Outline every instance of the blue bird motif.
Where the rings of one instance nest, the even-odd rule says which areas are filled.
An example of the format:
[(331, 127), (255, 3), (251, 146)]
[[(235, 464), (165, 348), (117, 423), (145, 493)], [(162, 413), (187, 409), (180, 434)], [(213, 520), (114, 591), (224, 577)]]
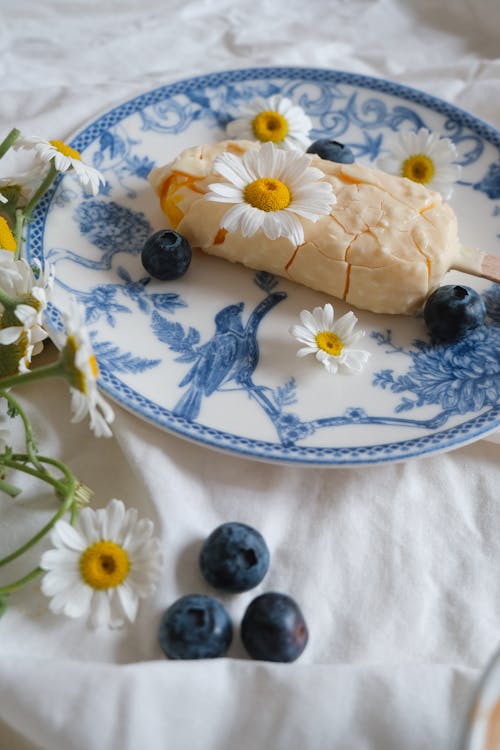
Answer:
[[(215, 332), (212, 338), (197, 349), (195, 362), (179, 384), (180, 387), (190, 385), (174, 408), (173, 413), (191, 421), (195, 420), (199, 414), (203, 397), (208, 397), (231, 382), (238, 388), (257, 393), (261, 390), (252, 382), (252, 376), (258, 364), (259, 354), (257, 335), (258, 326), (263, 318), (272, 308), (286, 297), (285, 292), (276, 292), (269, 295), (257, 305), (244, 327), (242, 320), (243, 303), (232, 304), (219, 311), (215, 317)], [(263, 399), (261, 394), (258, 400)]]

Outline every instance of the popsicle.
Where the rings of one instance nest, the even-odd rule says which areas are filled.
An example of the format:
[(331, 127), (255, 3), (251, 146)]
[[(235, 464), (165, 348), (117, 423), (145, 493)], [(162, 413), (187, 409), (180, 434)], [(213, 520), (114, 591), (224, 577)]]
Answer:
[(303, 218), (304, 242), (295, 248), (286, 237), (270, 240), (260, 231), (252, 237), (243, 237), (239, 231), (229, 232), (221, 228), (221, 220), (229, 205), (203, 199), (212, 182), (221, 182), (222, 178), (213, 168), (215, 158), (225, 151), (240, 156), (258, 144), (248, 141), (224, 141), (214, 144), (197, 146), (184, 150), (170, 164), (152, 169), (149, 179), (159, 198), (161, 207), (171, 227), (186, 237), (191, 244), (205, 252), (254, 269), (273, 273), (345, 301), (350, 305), (377, 313), (414, 314), (422, 308), (428, 295), (438, 287), (449, 270), (454, 269), (495, 281), (500, 281), (500, 258), (461, 245), (458, 233), (457, 217), (450, 205), (444, 202), (439, 194), (418, 183), (360, 164), (340, 164), (312, 156), (311, 165), (321, 170), (323, 179), (331, 183), (337, 200), (331, 211), (314, 223)]

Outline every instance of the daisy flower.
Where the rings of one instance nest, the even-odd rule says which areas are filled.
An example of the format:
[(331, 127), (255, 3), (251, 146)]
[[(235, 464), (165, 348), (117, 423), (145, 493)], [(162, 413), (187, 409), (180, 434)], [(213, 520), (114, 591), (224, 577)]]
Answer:
[(441, 193), (445, 201), (451, 196), (454, 182), (458, 179), (461, 172), (460, 165), (453, 163), (457, 157), (456, 147), (450, 139), (431, 132), (422, 127), (418, 132), (404, 130), (389, 138), (387, 143), (388, 155), (380, 158), (377, 163), (378, 167), (390, 173), (405, 177), (419, 183), (423, 184), (430, 189)]
[(304, 231), (301, 218), (315, 223), (321, 216), (329, 214), (332, 206), (336, 201), (331, 184), (323, 180), (324, 174), (318, 169), (310, 166), (311, 156), (278, 149), (273, 143), (267, 143), (259, 148), (246, 151), (242, 158), (230, 153), (223, 153), (214, 161), (214, 170), (226, 179), (225, 183), (211, 183), (205, 200), (234, 204), (222, 217), (221, 227), (230, 232), (239, 230), (245, 238), (253, 236), (260, 228), (271, 241), (282, 236), (288, 238), (294, 247), (304, 243)]
[(13, 149), (34, 149), (37, 155), (42, 162), (47, 164), (52, 163), (57, 171), (62, 173), (73, 170), (78, 180), (85, 190), (93, 195), (97, 195), (101, 184), (105, 184), (105, 178), (98, 170), (84, 163), (79, 152), (60, 140), (48, 140), (35, 136), (20, 136), (13, 144)]
[(74, 618), (87, 617), (93, 627), (107, 626), (120, 628), (126, 620), (133, 622), (136, 617), (139, 599), (150, 596), (154, 592), (161, 569), (160, 541), (153, 535), (153, 523), (147, 519), (138, 519), (136, 509), (126, 509), (122, 501), (113, 498), (105, 509), (94, 510), (88, 507), (81, 510), (73, 527), (63, 519), (57, 522), (51, 534), (51, 540), (54, 547), (42, 555), (40, 566), (46, 572), (41, 581), (42, 592), (50, 599), (49, 608), (55, 613)]
[(113, 410), (97, 390), (98, 366), (90, 341), (88, 332), (84, 322), (83, 309), (74, 300), (70, 300), (70, 304), (68, 310), (62, 314), (66, 335), (66, 339), (61, 351), (61, 363), (64, 374), (70, 386), (72, 400), (73, 422), (80, 422), (88, 413), (90, 417), (90, 426), (96, 437), (108, 437), (112, 434), (109, 426), (114, 418)]
[(8, 198), (6, 198), (0, 191), (0, 203), (8, 203)]
[(303, 151), (309, 146), (310, 142), (308, 135), (313, 123), (300, 106), (294, 105), (288, 98), (277, 95), (266, 99), (258, 97), (241, 109), (242, 116), (230, 122), (227, 126), (226, 131), (229, 138), (236, 139), (257, 140), (263, 142), (273, 141), (277, 146), (286, 149), (297, 149)]
[(300, 313), (300, 318), (303, 325), (295, 325), (290, 328), (291, 335), (306, 346), (298, 350), (297, 357), (303, 357), (313, 353), (330, 374), (336, 374), (339, 367), (360, 372), (370, 357), (370, 353), (353, 347), (364, 334), (362, 330), (354, 331), (358, 318), (350, 311), (334, 322), (334, 311), (331, 304), (326, 304), (323, 308), (317, 307), (311, 312), (304, 310)]

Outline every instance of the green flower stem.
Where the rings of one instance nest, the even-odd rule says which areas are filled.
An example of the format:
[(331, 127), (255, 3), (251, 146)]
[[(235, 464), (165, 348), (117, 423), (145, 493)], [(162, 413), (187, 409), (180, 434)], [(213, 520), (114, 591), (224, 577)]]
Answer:
[(0, 587), (0, 596), (8, 595), (19, 589), (40, 575), (43, 571), (39, 566), (20, 579), (10, 584)]
[(64, 377), (65, 375), (60, 359), (54, 363), (26, 372), (0, 378), (0, 389), (2, 390), (26, 383), (30, 383), (56, 376)]
[(23, 211), (23, 215), (24, 221), (29, 222), (31, 219), (32, 212), (38, 203), (49, 188), (58, 172), (52, 159), (50, 165), (50, 169), (43, 181), (26, 206)]
[(47, 473), (45, 468), (39, 461), (36, 453), (37, 449), (36, 441), (28, 418), (25, 412), (22, 408), (19, 403), (11, 394), (6, 391), (0, 390), (0, 397), (5, 398), (8, 403), (11, 410), (14, 414), (19, 416), (23, 423), (25, 434), (25, 441), (26, 449), (32, 464), (43, 474)]
[[(75, 498), (75, 493), (77, 482), (76, 478), (67, 466), (61, 462), (51, 458), (40, 456), (39, 460), (60, 470), (64, 477), (64, 481), (56, 480), (52, 475), (39, 473), (21, 462), (27, 460), (28, 456), (24, 454), (16, 454), (10, 459), (6, 458), (2, 459), (3, 465), (37, 477), (55, 487), (64, 498), (58, 511), (46, 525), (36, 534), (15, 551), (0, 560), (1, 567), (16, 559), (26, 552), (39, 541), (52, 529), (56, 522), (72, 508)], [(9, 592), (0, 587), (0, 594)]]
[(17, 487), (8, 482), (4, 479), (0, 478), (0, 492), (4, 492), (13, 498), (20, 494), (21, 490)]
[(19, 136), (21, 132), (17, 129), (13, 128), (8, 134), (4, 140), (0, 144), (0, 158), (2, 158), (12, 145)]

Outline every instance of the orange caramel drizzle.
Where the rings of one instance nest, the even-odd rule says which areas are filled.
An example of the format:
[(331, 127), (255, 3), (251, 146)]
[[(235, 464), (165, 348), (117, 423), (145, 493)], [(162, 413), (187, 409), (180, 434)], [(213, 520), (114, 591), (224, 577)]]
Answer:
[(296, 246), (292, 254), (289, 259), (284, 268), (285, 271), (288, 272), (288, 270), (294, 261), (299, 250), (303, 245), (303, 244)]
[(227, 235), (227, 230), (223, 228), (222, 228), (218, 230), (217, 234), (216, 234), (212, 244), (214, 245), (218, 245), (223, 244)]
[(179, 208), (178, 204), (182, 199), (182, 195), (179, 194), (179, 190), (184, 187), (202, 195), (205, 193), (197, 184), (199, 179), (189, 174), (178, 171), (173, 171), (171, 175), (164, 181), (159, 192), (160, 205), (163, 211), (166, 215), (173, 229), (177, 229), (176, 228), (184, 216), (184, 212)]

